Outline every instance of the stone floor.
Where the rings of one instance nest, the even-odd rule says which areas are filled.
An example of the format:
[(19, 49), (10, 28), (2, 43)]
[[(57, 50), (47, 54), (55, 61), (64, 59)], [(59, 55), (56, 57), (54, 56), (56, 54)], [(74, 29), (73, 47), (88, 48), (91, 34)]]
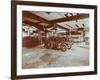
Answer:
[(67, 67), (71, 66), (69, 67), (74, 66), (85, 66), (89, 65), (89, 47), (84, 45), (83, 43), (77, 43), (73, 45), (72, 48), (73, 49), (68, 50), (65, 52), (63, 52), (60, 50), (47, 49), (42, 46), (43, 45), (39, 46), (38, 46), (34, 48), (23, 48), (22, 61), (23, 65), (22, 63), (22, 68), (25, 69), (34, 68), (38, 68), (53, 67)]

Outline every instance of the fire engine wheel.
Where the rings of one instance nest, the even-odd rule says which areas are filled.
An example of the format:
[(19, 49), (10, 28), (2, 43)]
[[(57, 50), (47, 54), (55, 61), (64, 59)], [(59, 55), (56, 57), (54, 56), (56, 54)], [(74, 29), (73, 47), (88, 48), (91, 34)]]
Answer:
[(45, 46), (47, 49), (51, 49), (53, 46), (52, 42), (50, 41), (51, 42), (47, 42)]
[(63, 44), (60, 46), (62, 51), (65, 52), (67, 50), (66, 45), (67, 44)]
[(71, 49), (71, 45), (67, 45), (67, 49)]

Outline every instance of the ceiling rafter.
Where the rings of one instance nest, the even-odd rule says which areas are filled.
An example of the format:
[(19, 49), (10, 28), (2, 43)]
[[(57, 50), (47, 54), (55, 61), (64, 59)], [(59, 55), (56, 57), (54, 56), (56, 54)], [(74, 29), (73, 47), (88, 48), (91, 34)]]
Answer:
[(40, 25), (35, 23), (28, 20), (24, 20), (26, 21), (23, 21), (23, 23), (36, 27), (38, 29), (42, 30), (43, 32), (43, 26)]
[(49, 21), (49, 22), (54, 23), (59, 23), (67, 21), (72, 21), (82, 19), (88, 18), (89, 16), (89, 14), (79, 14), (77, 15), (69, 16), (62, 18), (57, 19)]
[[(39, 27), (38, 27), (39, 30), (39, 27), (41, 28), (41, 31), (43, 27), (42, 25), (39, 25), (40, 23), (46, 23), (50, 25), (45, 27), (53, 27), (55, 25), (63, 29), (67, 30), (68, 31), (68, 29), (62, 26), (58, 25), (58, 24), (53, 23), (33, 13), (28, 11), (23, 11), (23, 22), (26, 22), (24, 21), (24, 17), (28, 17), (28, 20), (25, 21), (28, 21), (32, 23), (28, 23), (37, 27), (37, 25), (39, 25)], [(32, 19), (35, 19), (40, 22), (39, 23), (34, 23), (34, 21), (32, 21)], [(25, 18), (26, 20), (27, 18)], [(32, 24), (33, 23), (33, 24)], [(42, 27), (42, 28), (41, 28)]]
[(39, 22), (43, 22), (49, 24), (49, 22), (45, 19), (31, 12), (27, 11), (23, 11), (23, 17), (28, 17), (29, 18), (38, 20)]

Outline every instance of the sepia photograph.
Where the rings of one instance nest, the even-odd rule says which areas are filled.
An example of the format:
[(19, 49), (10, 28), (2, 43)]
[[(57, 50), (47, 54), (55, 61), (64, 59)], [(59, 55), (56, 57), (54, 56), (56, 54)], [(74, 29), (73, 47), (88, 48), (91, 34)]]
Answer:
[(22, 44), (23, 48), (22, 53), (22, 67), (23, 69), (32, 68), (39, 68), (58, 67), (62, 67), (81, 66), (85, 66), (89, 65), (89, 38), (90, 40), (89, 31), (89, 14), (81, 13), (77, 13), (63, 12), (65, 13), (59, 12), (42, 12), (36, 11), (38, 12), (32, 11), (22, 11)]

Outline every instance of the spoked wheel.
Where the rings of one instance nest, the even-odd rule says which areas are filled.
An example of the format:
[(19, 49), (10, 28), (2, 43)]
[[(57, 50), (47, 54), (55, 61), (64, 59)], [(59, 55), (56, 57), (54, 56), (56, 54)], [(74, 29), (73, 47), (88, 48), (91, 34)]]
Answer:
[(68, 44), (67, 47), (67, 49), (71, 49), (72, 46)]
[(52, 42), (50, 41), (46, 43), (45, 46), (47, 49), (51, 49), (53, 46)]
[(66, 44), (61, 44), (60, 48), (64, 53), (67, 49)]

